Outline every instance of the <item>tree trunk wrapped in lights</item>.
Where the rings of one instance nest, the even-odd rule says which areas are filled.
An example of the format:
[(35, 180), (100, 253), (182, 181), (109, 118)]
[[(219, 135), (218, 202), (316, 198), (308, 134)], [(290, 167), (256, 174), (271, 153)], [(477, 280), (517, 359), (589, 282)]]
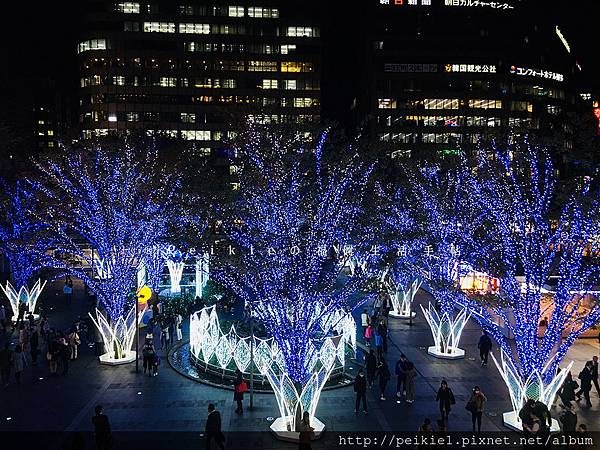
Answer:
[[(138, 272), (148, 250), (164, 241), (167, 226), (174, 214), (173, 194), (178, 185), (178, 180), (160, 167), (155, 149), (136, 149), (125, 143), (116, 149), (94, 144), (89, 148), (79, 147), (63, 151), (52, 159), (42, 161), (37, 165), (43, 174), (35, 185), (46, 206), (39, 214), (39, 218), (51, 231), (53, 245), (56, 250), (53, 266), (81, 279), (98, 298), (108, 317), (97, 314), (94, 320), (102, 335), (107, 353), (100, 358), (102, 363), (117, 364), (131, 361), (128, 355), (138, 325), (130, 321), (136, 304), (134, 293), (137, 287)], [(94, 249), (90, 254), (84, 251), (83, 246)], [(85, 271), (85, 267), (93, 268), (92, 273)], [(75, 265), (68, 261), (79, 261)]]
[(240, 136), (241, 144), (236, 150), (242, 161), (239, 195), (223, 220), (225, 233), (234, 246), (231, 257), (217, 259), (214, 271), (216, 279), (251, 306), (255, 318), (265, 326), (282, 356), (282, 368), (267, 375), (278, 398), (281, 416), (272, 427), (278, 432), (295, 432), (297, 414), (308, 411), (312, 423), (319, 424), (314, 416), (320, 392), (330, 373), (329, 358), (337, 352), (328, 338), (336, 327), (331, 315), (363, 303), (367, 299), (361, 292), (367, 277), (358, 272), (350, 278), (341, 274), (346, 263), (345, 256), (336, 260), (334, 248), (342, 249), (349, 245), (361, 250), (371, 245), (370, 234), (360, 233), (359, 224), (362, 218), (362, 199), (371, 168), (359, 161), (353, 150), (338, 146), (330, 154), (345, 160), (335, 166), (324, 159), (324, 150), (328, 144), (326, 134), (321, 135), (314, 149), (308, 149), (300, 136), (287, 137), (259, 129), (251, 123)]
[[(555, 170), (547, 151), (530, 145), (526, 139), (502, 149), (494, 145), (491, 149), (483, 148), (479, 154), (477, 176), (470, 175), (467, 189), (472, 200), (471, 208), (476, 208), (489, 218), (472, 236), (486, 234), (494, 238), (494, 249), (477, 263), (501, 280), (498, 295), (475, 298), (462, 297), (461, 302), (498, 343), (501, 349), (500, 360), (493, 358), (509, 389), (513, 410), (504, 414), (504, 425), (517, 429), (522, 428), (518, 413), (527, 399), (543, 401), (550, 408), (558, 390), (571, 367), (570, 363), (558, 370), (573, 342), (584, 332), (600, 320), (600, 302), (588, 290), (599, 282), (599, 265), (592, 246), (599, 231), (597, 218), (598, 194), (590, 189), (586, 181), (568, 186), (570, 191), (559, 195)], [(558, 283), (548, 304), (541, 302), (549, 290), (544, 287), (553, 275), (557, 275)], [(514, 336), (514, 344), (508, 341), (507, 335)], [(553, 429), (558, 429), (558, 423), (554, 421)]]

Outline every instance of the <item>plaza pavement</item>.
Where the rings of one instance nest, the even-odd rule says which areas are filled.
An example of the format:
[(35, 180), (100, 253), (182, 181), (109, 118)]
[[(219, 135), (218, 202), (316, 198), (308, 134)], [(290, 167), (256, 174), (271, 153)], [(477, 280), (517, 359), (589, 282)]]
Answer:
[[(150, 378), (134, 371), (134, 364), (116, 367), (101, 366), (91, 349), (81, 344), (79, 359), (71, 363), (68, 375), (49, 377), (44, 347), (37, 364), (26, 367), (21, 386), (16, 386), (13, 379), (8, 387), (0, 389), (0, 436), (4, 436), (4, 442), (17, 441), (20, 449), (33, 448), (40, 449), (49, 448), (73, 449), (94, 448), (91, 439), (93, 409), (97, 403), (103, 404), (115, 435), (115, 448), (174, 449), (205, 448), (203, 433), (208, 403), (215, 403), (222, 416), (223, 430), (228, 436), (228, 449), (294, 449), (298, 445), (277, 441), (268, 433), (269, 417), (276, 417), (278, 409), (273, 394), (255, 394), (253, 412), (247, 409), (248, 399), (246, 395), (244, 416), (235, 415), (232, 391), (215, 388), (184, 378), (168, 366), (164, 351), (159, 376)], [(388, 386), (387, 401), (379, 401), (376, 387), (368, 395), (369, 414), (354, 414), (354, 396), (352, 387), (323, 391), (316, 415), (326, 424), (328, 432), (313, 448), (339, 448), (339, 436), (335, 433), (416, 431), (426, 416), (434, 422), (439, 416), (435, 395), (441, 379), (446, 379), (454, 392), (457, 402), (449, 418), (449, 431), (471, 431), (470, 414), (463, 408), (473, 386), (479, 385), (488, 398), (483, 424), (483, 431), (506, 431), (501, 422), (502, 412), (510, 410), (510, 403), (505, 385), (492, 362), (486, 367), (480, 366), (476, 345), (481, 332), (475, 321), (470, 321), (463, 334), (461, 345), (466, 351), (466, 358), (458, 361), (437, 360), (427, 355), (426, 349), (431, 343), (430, 331), (419, 309), (419, 313), (412, 327), (406, 321), (389, 318), (390, 342), (386, 358), (392, 371), (400, 353), (405, 353), (414, 363), (418, 372), (415, 404), (396, 403), (394, 375)], [(86, 315), (89, 307), (80, 284), (76, 283), (73, 305), (69, 308), (64, 305), (61, 282), (46, 289), (44, 302), (52, 327), (67, 329), (76, 317)], [(575, 378), (583, 363), (600, 350), (595, 340), (582, 340), (574, 345), (566, 358), (575, 360), (573, 372)], [(592, 390), (592, 409), (577, 408), (580, 422), (587, 423), (591, 430), (600, 431), (600, 399)], [(421, 290), (415, 299), (417, 303), (426, 304), (429, 295)]]

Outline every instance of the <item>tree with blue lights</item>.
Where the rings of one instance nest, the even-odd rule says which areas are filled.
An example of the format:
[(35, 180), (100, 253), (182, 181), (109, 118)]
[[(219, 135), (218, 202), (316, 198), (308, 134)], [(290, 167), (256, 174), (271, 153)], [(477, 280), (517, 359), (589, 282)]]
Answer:
[(20, 303), (25, 302), (29, 311), (34, 313), (38, 297), (46, 284), (38, 280), (31, 288), (30, 283), (34, 274), (47, 265), (48, 261), (46, 251), (50, 246), (45, 226), (36, 220), (33, 212), (37, 205), (36, 199), (26, 182), (18, 181), (13, 184), (3, 180), (0, 183), (2, 189), (0, 225), (0, 249), (8, 260), (11, 272), (12, 284), (8, 282), (2, 289), (9, 300), (15, 317), (17, 316)]
[[(464, 351), (458, 347), (462, 331), (469, 317), (467, 309), (461, 307), (461, 300), (465, 295), (460, 289), (459, 282), (464, 262), (469, 263), (479, 255), (490, 251), (491, 242), (483, 236), (476, 236), (472, 233), (484, 219), (482, 214), (470, 207), (470, 200), (464, 188), (464, 184), (467, 177), (466, 164), (461, 164), (454, 168), (443, 168), (437, 165), (424, 165), (411, 169), (407, 169), (411, 194), (408, 200), (412, 206), (411, 212), (417, 225), (421, 238), (417, 264), (422, 271), (425, 281), (435, 300), (435, 304), (422, 310), (430, 326), (434, 340), (434, 346), (429, 348), (429, 353), (434, 356), (444, 358), (456, 358), (464, 356)], [(455, 315), (455, 309), (460, 310)]]
[(107, 311), (110, 327), (104, 326), (102, 314), (97, 314), (98, 326), (111, 343), (109, 349), (120, 347), (115, 353), (121, 356), (131, 348), (127, 346), (132, 328), (131, 313), (126, 313), (133, 303), (138, 269), (149, 249), (165, 241), (167, 230), (174, 213), (175, 190), (178, 184), (176, 177), (160, 166), (156, 149), (137, 148), (126, 142), (116, 148), (96, 143), (89, 148), (77, 147), (63, 150), (62, 155), (38, 163), (42, 175), (36, 185), (46, 206), (39, 216), (51, 228), (57, 255), (55, 266), (84, 281), (97, 296), (100, 304)]
[[(574, 340), (600, 320), (600, 306), (596, 297), (587, 293), (598, 281), (598, 260), (590, 256), (590, 247), (599, 234), (597, 218), (599, 192), (589, 189), (589, 181), (583, 178), (570, 186), (571, 190), (567, 195), (559, 195), (556, 170), (548, 153), (524, 140), (513, 145), (480, 149), (475, 175), (469, 181), (467, 190), (472, 198), (472, 207), (481, 210), (488, 218), (480, 229), (495, 240), (495, 251), (480, 259), (479, 264), (501, 280), (498, 296), (473, 299), (463, 298), (462, 304), (471, 309), (474, 315), (501, 347), (501, 362), (495, 361), (509, 389), (514, 411), (505, 414), (505, 424), (518, 424), (516, 414), (528, 397), (551, 405), (570, 367), (556, 374)], [(540, 327), (540, 320), (546, 317), (548, 326)], [(506, 336), (514, 336), (514, 345)], [(551, 278), (556, 278), (557, 285), (552, 285)]]
[[(327, 132), (320, 135), (316, 142), (307, 141), (298, 135), (290, 136), (263, 129), (250, 122), (240, 138), (241, 145), (235, 146), (241, 165), (239, 194), (224, 218), (224, 232), (232, 244), (234, 255), (217, 259), (214, 273), (217, 279), (252, 308), (253, 315), (265, 326), (282, 356), (281, 373), (268, 376), (275, 391), (279, 391), (278, 383), (287, 383), (282, 395), (295, 424), (297, 412), (308, 411), (313, 416), (320, 392), (329, 375), (332, 365), (316, 363), (329, 360), (335, 349), (321, 346), (323, 339), (333, 333), (336, 323), (331, 318), (344, 314), (368, 299), (362, 291), (367, 276), (341, 276), (348, 256), (339, 251), (337, 259), (333, 250), (350, 246), (361, 249), (371, 244), (360, 231), (363, 219), (362, 201), (372, 167), (359, 159), (354, 145), (342, 146), (329, 143)], [(335, 165), (331, 160), (334, 156), (339, 159)], [(280, 402), (282, 417), (286, 414)]]

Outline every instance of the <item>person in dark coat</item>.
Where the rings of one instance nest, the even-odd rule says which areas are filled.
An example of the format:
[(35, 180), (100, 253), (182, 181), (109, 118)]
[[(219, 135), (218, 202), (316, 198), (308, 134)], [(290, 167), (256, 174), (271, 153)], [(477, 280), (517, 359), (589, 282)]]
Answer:
[(385, 390), (388, 382), (391, 376), (389, 369), (385, 360), (381, 359), (380, 363), (377, 369), (377, 375), (379, 380), (380, 394), (380, 400), (385, 400)]
[(452, 391), (449, 387), (446, 380), (442, 380), (436, 396), (436, 400), (439, 404), (439, 408), (442, 422), (444, 423), (448, 420), (449, 414), (451, 410), (451, 406), (455, 404), (455, 399), (454, 395)]
[(367, 381), (370, 389), (372, 387), (373, 383), (377, 369), (377, 360), (373, 349), (371, 348), (365, 357), (365, 365), (367, 376)]
[(0, 372), (2, 384), (4, 386), (8, 386), (13, 359), (13, 353), (10, 349), (10, 343), (5, 341), (4, 348), (0, 352)]
[(385, 322), (386, 321), (382, 319), (379, 324), (377, 328), (377, 330), (382, 340), (382, 347), (383, 353), (387, 353), (388, 347), (388, 328)]
[(92, 422), (94, 426), (94, 437), (96, 442), (96, 446), (97, 450), (108, 450), (111, 445), (112, 434), (110, 425), (109, 420), (107, 416), (103, 414), (103, 409), (102, 405), (97, 405), (95, 408), (95, 414), (92, 418)]
[(236, 378), (234, 382), (234, 400), (237, 404), (237, 409), (236, 407), (235, 413), (239, 414), (243, 414), (243, 405), (244, 389), (246, 385), (243, 379), (242, 372), (236, 369)]
[(37, 329), (33, 328), (33, 331), (30, 337), (30, 351), (31, 359), (33, 364), (37, 363), (37, 359), (39, 352), (39, 335)]
[(402, 352), (399, 359), (396, 364), (395, 369), (395, 373), (397, 377), (396, 393), (397, 397), (401, 397), (403, 393), (406, 388), (405, 382), (406, 378), (407, 360), (405, 355)]
[(519, 412), (519, 416), (524, 432), (527, 433), (527, 430), (532, 428), (533, 424), (532, 420), (533, 410), (536, 401), (532, 399), (528, 399), (523, 406)]
[(311, 442), (314, 435), (314, 428), (310, 424), (310, 416), (308, 411), (304, 411), (302, 419), (299, 428), (299, 450), (312, 450)]
[(206, 449), (210, 450), (211, 446), (211, 441), (214, 439), (217, 445), (221, 450), (225, 449), (224, 443), (225, 439), (221, 429), (221, 417), (219, 412), (215, 410), (215, 405), (211, 403), (208, 406), (208, 416), (206, 422), (205, 430), (207, 442)]
[(592, 374), (591, 370), (592, 362), (588, 361), (585, 366), (580, 373), (578, 377), (581, 383), (580, 386), (580, 390), (576, 393), (577, 401), (580, 401), (583, 394), (586, 401), (587, 406), (591, 407), (590, 393), (592, 384)]
[(482, 366), (486, 366), (488, 362), (489, 351), (490, 352), (492, 348), (492, 340), (484, 329), (482, 336), (479, 338), (478, 346), (480, 353), (481, 362)]
[(598, 356), (594, 355), (592, 360), (591, 371), (591, 375), (592, 381), (594, 385), (598, 395), (600, 398), (600, 388), (598, 380), (599, 380), (599, 365)]
[(565, 404), (562, 412), (559, 417), (559, 421), (560, 421), (562, 425), (562, 429), (563, 433), (568, 434), (573, 434), (576, 432), (577, 422), (577, 414), (573, 410), (571, 403)]
[(570, 371), (567, 375), (559, 393), (559, 397), (564, 405), (566, 405), (574, 401), (575, 401), (575, 392), (579, 386), (577, 382), (573, 379)]
[(355, 408), (354, 412), (357, 413), (362, 400), (363, 408), (363, 412), (367, 413), (368, 412), (366, 399), (367, 381), (364, 373), (362, 369), (360, 369), (355, 379), (354, 384), (354, 392), (356, 393), (356, 397)]

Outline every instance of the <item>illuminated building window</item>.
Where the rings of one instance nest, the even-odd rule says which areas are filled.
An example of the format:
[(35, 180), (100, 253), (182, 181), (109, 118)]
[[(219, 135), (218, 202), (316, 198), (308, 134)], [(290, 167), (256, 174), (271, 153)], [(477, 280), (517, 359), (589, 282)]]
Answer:
[(556, 115), (560, 114), (562, 112), (562, 108), (560, 106), (554, 105), (546, 105), (546, 110), (549, 114)]
[(117, 122), (117, 117), (116, 113), (110, 113), (108, 116), (108, 122)]
[(91, 39), (93, 40), (88, 40), (80, 42), (77, 49), (78, 54), (85, 51), (94, 50), (105, 50), (108, 48), (106, 39)]
[(47, 130), (47, 136), (54, 136), (54, 131), (52, 130)]
[(457, 133), (422, 133), (422, 143), (433, 143), (437, 144), (448, 143), (454, 144), (457, 143), (461, 143), (463, 136)]
[(123, 76), (113, 76), (112, 79), (113, 85), (117, 85), (121, 86), (125, 85), (125, 77)]
[(308, 62), (281, 62), (281, 72), (313, 72), (313, 64)]
[(122, 3), (117, 3), (116, 6), (116, 11), (123, 13), (130, 13), (139, 14), (140, 12), (140, 5), (139, 3), (131, 2), (124, 2)]
[(307, 97), (296, 97), (292, 98), (281, 98), (281, 106), (286, 107), (295, 107), (299, 108), (310, 107), (319, 105), (318, 99)]
[(248, 7), (248, 16), (255, 18), (279, 18), (279, 11), (277, 8), (255, 7)]
[(244, 7), (242, 6), (229, 6), (228, 9), (228, 16), (231, 17), (244, 17)]
[(159, 80), (158, 85), (161, 87), (176, 87), (177, 85), (177, 78), (173, 77), (160, 77)]
[(194, 23), (180, 23), (178, 26), (179, 33), (190, 34), (210, 34), (210, 24)]
[(194, 7), (191, 5), (180, 5), (179, 8), (179, 13), (182, 15), (194, 15)]
[(181, 136), (183, 139), (190, 140), (197, 140), (206, 141), (211, 140), (210, 135), (210, 131), (206, 130), (182, 130), (181, 132)]
[(395, 109), (397, 105), (396, 101), (395, 99), (385, 98), (379, 98), (378, 101), (378, 108), (381, 109)]
[(135, 112), (127, 112), (126, 117), (127, 122), (138, 122), (139, 120), (139, 113)]
[(318, 37), (318, 29), (314, 27), (291, 26), (293, 27), (287, 27), (285, 35), (291, 37)]
[(197, 116), (193, 113), (180, 113), (181, 122), (186, 123), (195, 123), (196, 117)]
[(282, 80), (283, 89), (290, 90), (296, 90), (297, 88), (297, 81), (295, 80)]
[(51, 141), (47, 143), (48, 147), (49, 148), (53, 148), (54, 146), (54, 142)]
[(502, 109), (502, 100), (476, 99), (469, 99), (468, 104), (469, 108), (480, 109)]
[(38, 120), (38, 124), (40, 125), (44, 125), (45, 123), (45, 121), (43, 120)]
[(512, 101), (511, 104), (511, 111), (520, 111), (533, 112), (533, 105), (531, 102), (521, 101)]
[(248, 71), (261, 71), (276, 72), (278, 68), (278, 63), (275, 61), (258, 61), (252, 60), (248, 62)]
[(262, 89), (278, 89), (278, 80), (274, 79), (263, 79), (262, 82)]
[(284, 45), (281, 45), (281, 51), (280, 51), (283, 55), (292, 53), (296, 51), (296, 44), (288, 44)]
[(167, 22), (143, 22), (143, 31), (146, 32), (174, 33), (176, 32), (175, 23)]
[(233, 61), (221, 61), (215, 62), (214, 66), (214, 70), (227, 71), (245, 71), (245, 61), (235, 60)]
[(459, 99), (423, 99), (424, 109), (459, 109)]
[(225, 24), (221, 25), (217, 24), (211, 24), (211, 32), (214, 34), (228, 34), (232, 35), (236, 34), (240, 35), (244, 35), (246, 32), (245, 26), (241, 25), (229, 25)]
[(181, 77), (183, 78), (180, 78), (179, 83), (180, 87), (189, 87), (189, 79), (185, 77)]
[(494, 127), (499, 127), (501, 124), (501, 119), (493, 117), (471, 116), (466, 116), (466, 126)]

